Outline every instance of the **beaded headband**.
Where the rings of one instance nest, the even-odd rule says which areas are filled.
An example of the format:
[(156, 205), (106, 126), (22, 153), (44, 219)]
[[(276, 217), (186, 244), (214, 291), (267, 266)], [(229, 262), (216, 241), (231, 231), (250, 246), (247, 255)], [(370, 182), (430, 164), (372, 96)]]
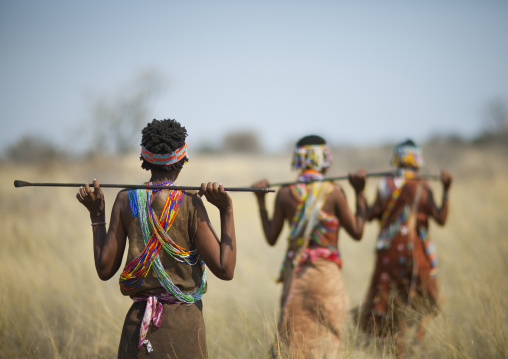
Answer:
[(331, 152), (327, 144), (322, 145), (305, 145), (296, 147), (293, 156), (292, 164), (292, 168), (296, 170), (299, 169), (305, 170), (306, 169), (311, 169), (319, 171), (330, 166), (331, 165), (332, 157)]
[(419, 168), (423, 166), (424, 162), (420, 147), (416, 146), (408, 145), (403, 146), (398, 146), (395, 148), (393, 156), (391, 161), (391, 165), (398, 167), (404, 166), (409, 167), (415, 168)]
[(157, 165), (170, 165), (179, 161), (183, 159), (187, 154), (187, 144), (185, 143), (182, 147), (169, 154), (160, 154), (152, 153), (143, 146), (142, 147), (141, 155), (144, 159), (150, 163)]

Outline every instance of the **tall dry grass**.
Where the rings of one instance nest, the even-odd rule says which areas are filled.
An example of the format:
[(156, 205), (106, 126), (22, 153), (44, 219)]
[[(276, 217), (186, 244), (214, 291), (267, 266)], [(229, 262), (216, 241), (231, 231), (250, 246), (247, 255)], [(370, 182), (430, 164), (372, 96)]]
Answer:
[[(0, 256), (0, 358), (110, 358), (115, 356), (125, 313), (131, 304), (130, 299), (121, 296), (117, 283), (118, 275), (108, 282), (101, 282), (96, 275), (93, 262), (91, 229), (87, 212), (75, 199), (75, 189), (31, 188), (15, 189), (12, 184), (14, 179), (42, 182), (80, 182), (97, 178), (100, 182), (140, 183), (147, 179), (147, 173), (140, 169), (137, 155), (121, 159), (106, 159), (74, 164), (41, 166), (0, 165), (0, 226), (2, 234)], [(411, 356), (418, 358), (508, 358), (508, 246), (507, 235), (508, 169), (505, 149), (455, 148), (442, 145), (424, 149), (428, 169), (433, 172), (442, 167), (448, 168), (455, 177), (450, 197), (451, 211), (446, 227), (430, 226), (439, 254), (439, 277), (443, 303), (441, 313), (429, 323), (427, 336), (421, 345), (415, 345), (408, 339)], [(275, 248), (264, 243), (254, 195), (236, 192), (233, 196), (238, 244), (237, 270), (233, 282), (223, 282), (210, 276), (209, 290), (204, 299), (204, 310), (210, 358), (266, 358), (272, 342), (276, 326), (280, 288), (274, 281), (285, 249), (286, 228)], [(177, 182), (197, 185), (202, 181), (215, 180), (231, 186), (245, 186), (262, 177), (282, 182), (296, 176), (289, 169), (289, 154), (282, 156), (225, 156), (219, 157), (193, 156)], [(377, 224), (368, 224), (362, 242), (355, 242), (342, 232), (340, 236), (340, 248), (344, 261), (343, 272), (352, 308), (364, 298), (374, 264), (374, 247)], [(370, 339), (359, 332), (350, 318), (344, 332), (340, 358), (392, 358), (392, 342)], [(335, 163), (329, 175), (339, 174), (362, 167), (372, 170), (386, 169), (391, 148), (365, 148), (360, 150), (344, 149), (335, 152)], [(108, 216), (116, 191), (105, 189)], [(376, 180), (368, 180), (367, 195), (371, 201), (374, 197)], [(213, 223), (219, 227), (217, 210), (207, 204)], [(348, 184), (344, 183), (350, 206), (354, 208), (354, 198)], [(441, 186), (434, 182), (436, 197), (440, 200)]]

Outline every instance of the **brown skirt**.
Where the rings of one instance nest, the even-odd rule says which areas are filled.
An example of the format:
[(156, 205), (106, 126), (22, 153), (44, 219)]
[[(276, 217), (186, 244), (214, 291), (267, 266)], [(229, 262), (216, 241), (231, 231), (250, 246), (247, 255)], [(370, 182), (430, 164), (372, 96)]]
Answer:
[(164, 309), (161, 326), (157, 328), (152, 322), (146, 338), (151, 342), (154, 352), (148, 353), (145, 346), (138, 349), (140, 330), (140, 326), (143, 318), (146, 302), (134, 302), (126, 316), (122, 332), (118, 353), (118, 358), (169, 358), (180, 359), (187, 358), (198, 359), (207, 358), (206, 339), (204, 322), (202, 312), (202, 302), (200, 301), (195, 304), (163, 304)]
[(281, 316), (279, 326), (279, 350), (287, 351), (291, 358), (324, 357), (335, 354), (339, 348), (342, 330), (346, 319), (348, 304), (348, 300), (340, 268), (335, 262), (317, 257), (313, 263), (306, 261), (296, 273), (291, 284), (287, 281), (290, 275), (286, 276), (282, 301)]

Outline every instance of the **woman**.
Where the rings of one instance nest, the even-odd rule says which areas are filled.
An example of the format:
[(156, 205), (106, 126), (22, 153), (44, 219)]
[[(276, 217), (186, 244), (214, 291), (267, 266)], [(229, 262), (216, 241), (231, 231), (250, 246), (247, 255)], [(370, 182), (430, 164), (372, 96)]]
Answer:
[[(327, 353), (335, 353), (339, 346), (341, 333), (347, 313), (348, 302), (341, 273), (342, 262), (338, 248), (338, 236), (341, 225), (356, 240), (360, 240), (363, 233), (366, 205), (364, 194), (365, 176), (363, 172), (350, 176), (350, 182), (356, 193), (356, 215), (352, 214), (348, 207), (344, 193), (338, 185), (328, 181), (320, 181), (331, 164), (331, 154), (324, 139), (318, 136), (312, 135), (301, 138), (297, 143), (292, 164), (293, 169), (300, 171), (298, 179), (299, 183), (283, 187), (277, 193), (273, 218), (268, 218), (264, 194), (257, 194), (257, 198), (265, 237), (269, 245), (274, 245), (280, 234), (285, 220), (290, 225), (290, 233), (287, 250), (278, 281), (283, 283), (280, 320), (278, 326), (278, 336), (282, 345), (288, 347), (289, 355), (293, 358), (322, 356)], [(264, 188), (270, 185), (265, 179), (252, 185), (258, 188)]]
[[(93, 180), (93, 191), (87, 184), (80, 188), (76, 199), (89, 210), (92, 224), (95, 266), (99, 277), (103, 280), (109, 280), (120, 268), (125, 247), (128, 239), (127, 261), (120, 278), (121, 294), (131, 297), (134, 301), (125, 319), (118, 354), (118, 358), (206, 358), (207, 354), (201, 297), (206, 290), (206, 275), (205, 264), (220, 279), (229, 280), (233, 278), (236, 260), (236, 244), (232, 200), (221, 185), (215, 183), (201, 184), (201, 191), (153, 190), (140, 189), (119, 191), (113, 206), (109, 228), (106, 232), (105, 200), (98, 181)], [(187, 160), (186, 129), (174, 120), (154, 120), (142, 130), (141, 167), (151, 173), (148, 185), (173, 185)], [(220, 210), (221, 224), (221, 234), (220, 243), (210, 222), (201, 195)]]
[(380, 181), (375, 204), (367, 211), (367, 220), (380, 220), (380, 232), (378, 236), (376, 265), (364, 306), (361, 326), (365, 331), (379, 335), (395, 335), (397, 339), (397, 349), (399, 354), (403, 353), (403, 335), (406, 329), (408, 314), (417, 319), (419, 326), (417, 338), (421, 340), (424, 334), (424, 327), (429, 315), (438, 309), (438, 291), (436, 277), (436, 267), (437, 261), (434, 251), (434, 246), (428, 234), (429, 218), (434, 218), (438, 224), (445, 225), (448, 212), (448, 195), (452, 177), (444, 170), (441, 175), (443, 190), (442, 206), (438, 208), (434, 200), (433, 193), (426, 181), (418, 177), (418, 170), (424, 165), (421, 150), (411, 139), (396, 146), (391, 163), (398, 168), (398, 176), (385, 178)]

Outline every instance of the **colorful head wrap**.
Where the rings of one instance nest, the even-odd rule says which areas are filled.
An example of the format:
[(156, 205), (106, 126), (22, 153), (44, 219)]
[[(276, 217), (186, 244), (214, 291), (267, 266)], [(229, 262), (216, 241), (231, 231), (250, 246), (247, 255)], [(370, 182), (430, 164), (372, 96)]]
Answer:
[(391, 165), (398, 167), (404, 167), (419, 168), (423, 166), (424, 162), (420, 147), (414, 144), (402, 143), (404, 144), (397, 145), (394, 150), (393, 156), (391, 161)]
[(300, 170), (311, 169), (319, 171), (330, 166), (332, 159), (332, 155), (330, 150), (327, 144), (318, 145), (314, 144), (315, 145), (309, 145), (297, 146), (295, 149), (292, 162), (292, 168), (296, 170)]
[(158, 165), (170, 165), (179, 161), (183, 159), (187, 154), (187, 144), (185, 143), (182, 147), (169, 154), (158, 154), (152, 153), (142, 146), (141, 156), (147, 161), (153, 164)]

